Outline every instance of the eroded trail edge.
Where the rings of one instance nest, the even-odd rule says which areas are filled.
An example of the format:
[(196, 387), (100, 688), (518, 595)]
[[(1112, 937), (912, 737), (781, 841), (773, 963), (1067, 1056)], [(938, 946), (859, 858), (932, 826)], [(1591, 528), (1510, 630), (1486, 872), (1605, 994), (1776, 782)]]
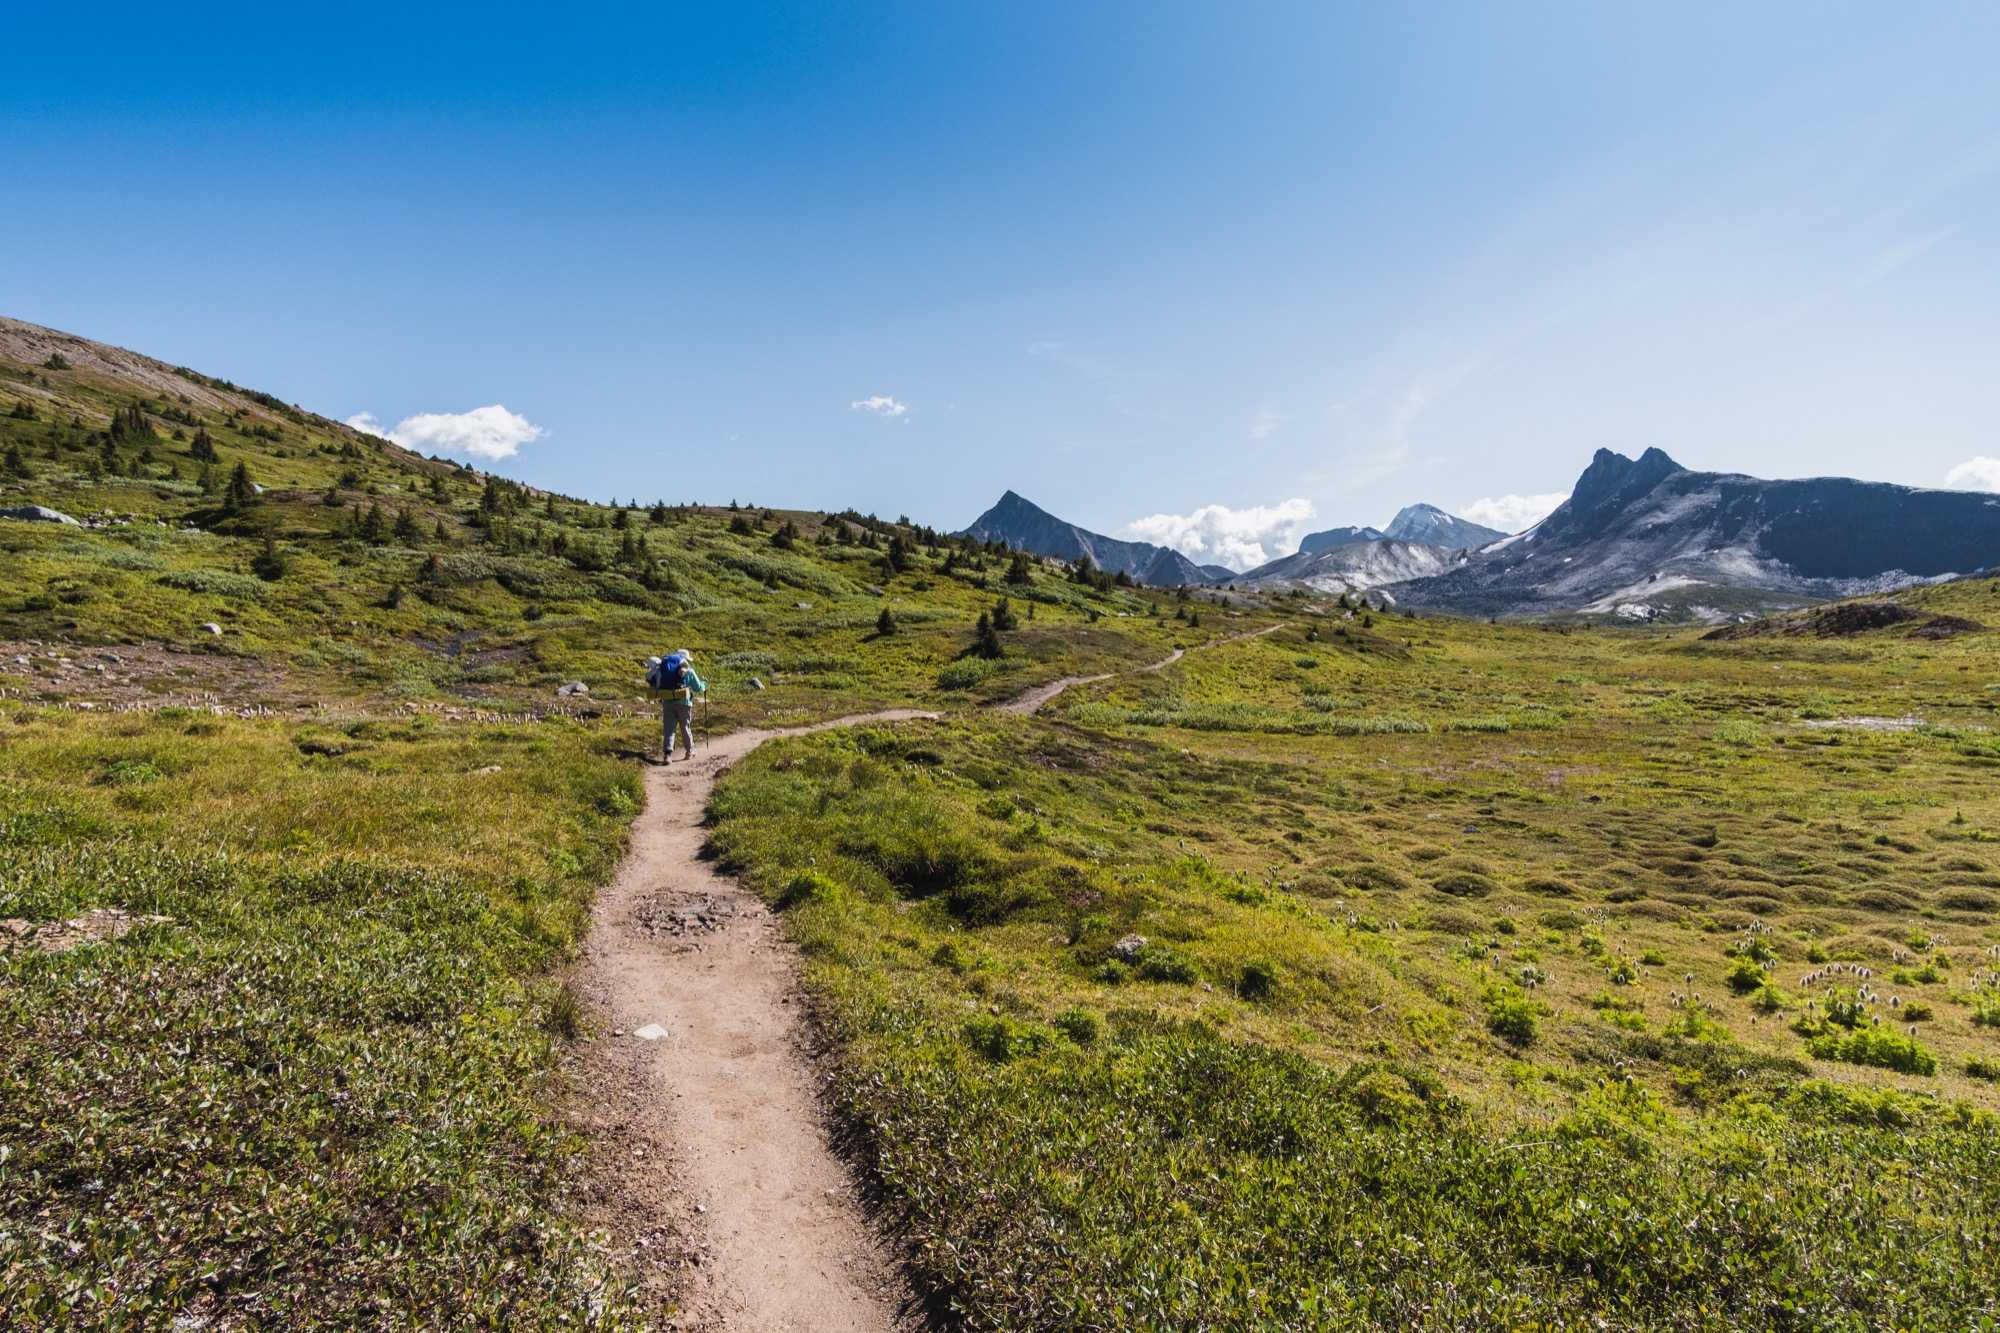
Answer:
[[(594, 1154), (586, 1210), (624, 1254), (637, 1254), (641, 1282), (655, 1301), (675, 1300), (678, 1328), (766, 1332), (917, 1329), (923, 1321), (896, 1256), (866, 1216), (854, 1171), (835, 1153), (800, 999), (798, 955), (764, 901), (702, 859), (705, 808), (718, 774), (767, 740), (841, 727), (939, 716), (918, 710), (889, 710), (788, 730), (747, 730), (720, 738), (689, 762), (645, 769), (647, 804), (633, 824), (629, 853), (596, 905), (577, 981), (601, 1031), (577, 1065), (579, 1114)], [(1110, 674), (1049, 681), (999, 706), (1005, 711), (1031, 715), (1072, 686), (1111, 678)], [(1203, 649), (1274, 631), (1275, 625), (1198, 645)], [(1177, 650), (1137, 671), (1163, 670), (1188, 650)]]

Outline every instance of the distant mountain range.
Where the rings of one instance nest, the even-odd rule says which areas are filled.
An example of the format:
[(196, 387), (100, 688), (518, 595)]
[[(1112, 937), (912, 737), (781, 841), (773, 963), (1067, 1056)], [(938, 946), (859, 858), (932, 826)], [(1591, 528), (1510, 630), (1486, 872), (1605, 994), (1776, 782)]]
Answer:
[(1635, 459), (1600, 449), (1565, 503), (1534, 528), (1510, 537), (1424, 504), (1407, 507), (1386, 528), (1338, 527), (1307, 536), (1298, 552), (1242, 573), (1195, 564), (1168, 548), (1107, 538), (1062, 522), (1010, 492), (970, 530), (1031, 551), (1074, 560), (1080, 553), (1150, 584), (1225, 584), (1240, 589), (1307, 587), (1326, 592), (1370, 592), (1393, 604), (1480, 615), (1586, 614), (1636, 619), (1710, 620), (1858, 595), (2000, 567), (2000, 496), (1830, 478), (1782, 481), (1688, 470), (1655, 448)]
[(1123, 573), (1150, 586), (1198, 586), (1234, 578), (1234, 572), (1220, 565), (1198, 566), (1173, 549), (1144, 542), (1124, 541), (1095, 533), (1055, 517), (1010, 489), (964, 531), (981, 540), (998, 540), (1022, 551), (1072, 561), (1088, 556), (1096, 566), (1112, 574)]
[(1529, 614), (1567, 611), (1641, 618), (1721, 619), (1732, 613), (1859, 595), (2000, 566), (2000, 496), (1830, 478), (1771, 481), (1741, 475), (1690, 471), (1656, 448), (1635, 459), (1600, 449), (1565, 503), (1534, 528), (1466, 555), (1443, 574), (1399, 584), (1389, 591), (1403, 604), (1482, 614)]

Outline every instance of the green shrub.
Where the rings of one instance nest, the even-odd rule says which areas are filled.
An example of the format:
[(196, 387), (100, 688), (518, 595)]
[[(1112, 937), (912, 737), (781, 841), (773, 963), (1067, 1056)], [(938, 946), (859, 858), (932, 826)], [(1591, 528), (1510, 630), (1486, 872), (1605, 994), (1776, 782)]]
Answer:
[(1807, 1042), (1808, 1051), (1817, 1058), (1891, 1069), (1913, 1074), (1928, 1075), (1935, 1073), (1937, 1062), (1934, 1053), (1915, 1038), (1879, 1027), (1864, 1027), (1845, 1034), (1826, 1033)]
[(987, 658), (967, 657), (949, 664), (940, 671), (937, 677), (937, 687), (943, 690), (957, 690), (966, 689), (978, 684), (992, 676), (1001, 667), (998, 662)]
[(1271, 998), (1279, 988), (1279, 970), (1276, 964), (1262, 961), (1245, 964), (1237, 984), (1237, 994), (1246, 1000), (1259, 1001)]
[(1730, 988), (1739, 994), (1748, 994), (1758, 990), (1768, 984), (1769, 978), (1765, 969), (1752, 959), (1746, 957), (1738, 960), (1727, 977)]
[(199, 594), (220, 596), (240, 600), (254, 600), (265, 596), (265, 583), (252, 575), (205, 568), (169, 572), (160, 576), (158, 582), (167, 587)]
[(1077, 1045), (1087, 1047), (1096, 1044), (1100, 1031), (1100, 1022), (1097, 1016), (1088, 1010), (1074, 1007), (1060, 1012), (1054, 1019), (1054, 1026)]
[(1528, 1046), (1536, 1039), (1538, 1018), (1548, 1011), (1548, 1007), (1521, 995), (1501, 994), (1489, 998), (1487, 1005), (1487, 1028), (1495, 1035), (1515, 1046)]
[(1179, 984), (1190, 984), (1198, 979), (1198, 971), (1192, 959), (1169, 946), (1153, 943), (1146, 946), (1138, 961), (1137, 972), (1142, 979)]

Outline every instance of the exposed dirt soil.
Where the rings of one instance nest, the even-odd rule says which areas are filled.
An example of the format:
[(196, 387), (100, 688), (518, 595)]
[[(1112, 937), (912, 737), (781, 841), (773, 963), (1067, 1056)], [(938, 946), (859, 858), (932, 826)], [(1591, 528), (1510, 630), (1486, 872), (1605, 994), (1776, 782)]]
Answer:
[(16, 948), (36, 949), (50, 953), (62, 953), (81, 946), (120, 938), (134, 930), (146, 926), (171, 924), (171, 918), (159, 915), (133, 913), (117, 908), (98, 908), (68, 920), (40, 922), (17, 918), (0, 918), (0, 951)]
[[(802, 1006), (796, 952), (763, 902), (702, 860), (704, 807), (718, 773), (776, 732), (748, 731), (721, 738), (692, 761), (647, 769), (647, 806), (633, 826), (631, 851), (612, 885), (599, 898), (578, 984), (598, 1031), (576, 1070), (582, 1126), (595, 1142), (595, 1185), (585, 1190), (586, 1219), (610, 1233), (615, 1251), (636, 1259), (645, 1294), (659, 1307), (676, 1306), (678, 1327), (709, 1330), (883, 1330), (922, 1327), (921, 1313), (890, 1248), (867, 1219), (855, 1174), (836, 1153)], [(902, 710), (844, 719), (838, 725), (929, 716)]]

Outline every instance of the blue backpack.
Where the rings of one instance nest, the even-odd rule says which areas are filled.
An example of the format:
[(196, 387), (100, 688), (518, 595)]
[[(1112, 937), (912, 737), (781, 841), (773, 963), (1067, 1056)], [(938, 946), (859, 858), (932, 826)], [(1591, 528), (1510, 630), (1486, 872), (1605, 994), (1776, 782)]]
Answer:
[(685, 662), (677, 653), (664, 658), (651, 668), (647, 677), (649, 687), (658, 690), (669, 690), (681, 688), (684, 674)]

